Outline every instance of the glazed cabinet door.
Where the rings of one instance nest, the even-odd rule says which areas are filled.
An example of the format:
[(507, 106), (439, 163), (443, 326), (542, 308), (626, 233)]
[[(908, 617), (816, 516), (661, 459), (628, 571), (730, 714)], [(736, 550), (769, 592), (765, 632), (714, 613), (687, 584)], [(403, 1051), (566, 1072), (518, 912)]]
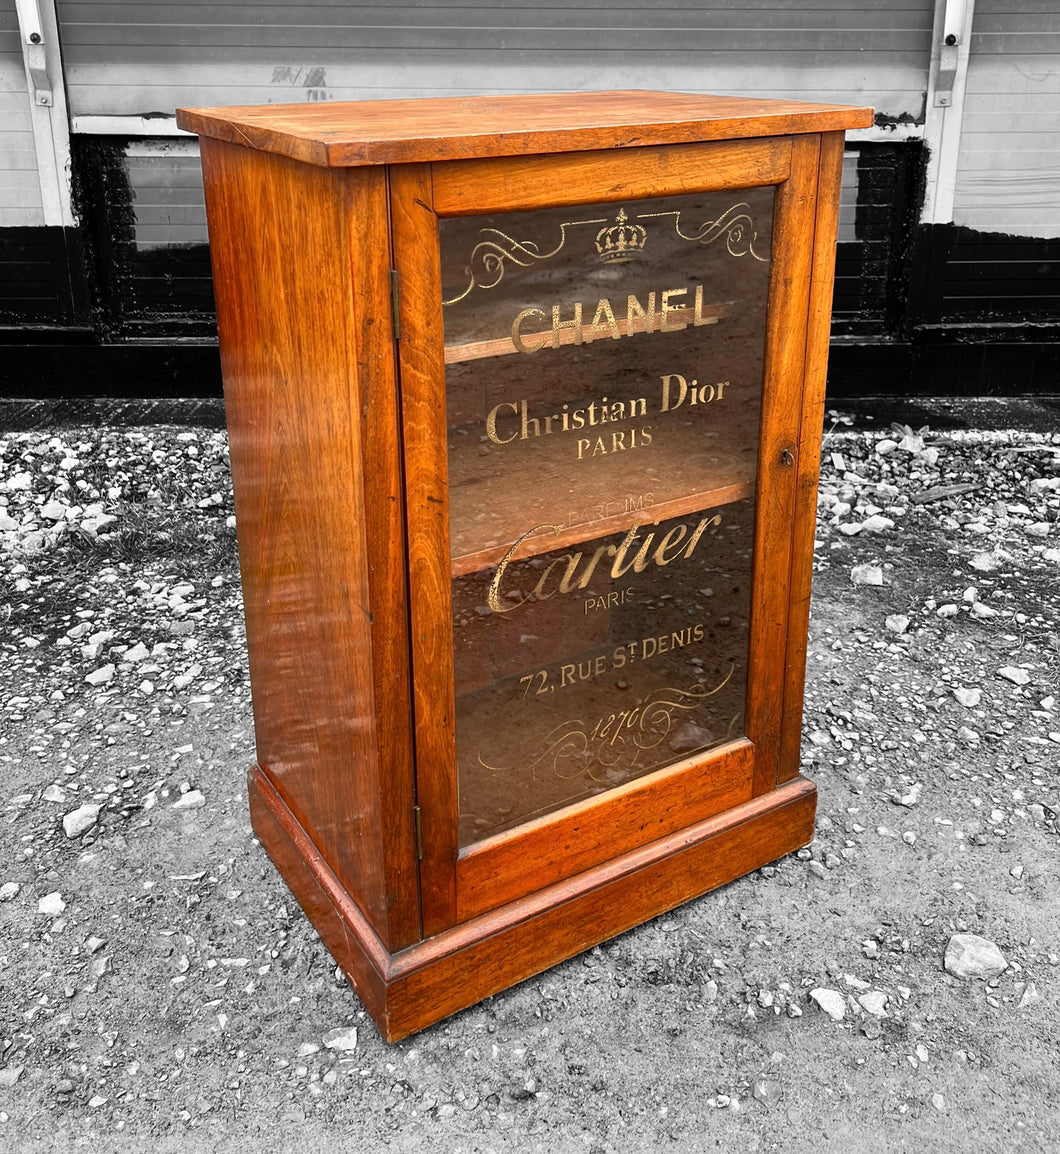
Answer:
[(428, 936), (748, 800), (777, 785), (791, 554), (819, 137), (806, 136), (392, 168), (389, 174), (400, 305), (400, 382), (405, 458), (423, 929)]

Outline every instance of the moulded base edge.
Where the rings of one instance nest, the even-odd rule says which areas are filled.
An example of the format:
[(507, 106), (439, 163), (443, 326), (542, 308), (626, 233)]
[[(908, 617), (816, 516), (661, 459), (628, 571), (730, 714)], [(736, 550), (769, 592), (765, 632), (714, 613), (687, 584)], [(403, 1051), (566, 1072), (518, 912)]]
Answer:
[(748, 802), (480, 916), (397, 953), (390, 953), (328, 866), (265, 772), (254, 766), (248, 777), (253, 829), (387, 1041), (395, 1041), (517, 983), (634, 926), (806, 845), (812, 838), (817, 788), (802, 776)]

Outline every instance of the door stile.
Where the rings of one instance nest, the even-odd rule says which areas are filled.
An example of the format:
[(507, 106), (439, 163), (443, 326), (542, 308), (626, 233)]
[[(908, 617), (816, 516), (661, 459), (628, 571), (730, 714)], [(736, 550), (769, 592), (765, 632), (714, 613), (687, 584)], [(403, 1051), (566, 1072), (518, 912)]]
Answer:
[[(364, 479), (363, 512), (368, 549), (368, 575), (371, 615), (371, 658), (378, 755), (382, 774), (379, 793), (387, 896), (387, 941), (391, 951), (405, 948), (421, 939), (419, 885), (412, 816), (415, 795), (409, 639), (408, 582), (405, 547), (404, 488), (401, 449), (397, 354), (388, 323), (380, 323), (378, 302), (387, 302), (392, 255), (389, 243), (389, 210), (386, 169), (365, 168), (342, 173), (347, 219), (353, 222), (346, 234), (353, 277), (353, 343), (356, 359), (356, 380), (363, 383), (362, 390), (350, 394), (350, 424), (361, 427), (360, 471)], [(379, 237), (388, 238), (386, 248), (380, 246)]]
[(785, 652), (788, 630), (792, 516), (794, 512), (797, 487), (805, 343), (812, 250), (801, 238), (814, 235), (820, 137), (812, 134), (794, 138), (790, 178), (777, 187), (760, 440), (758, 490), (755, 530), (751, 632), (748, 678), (747, 734), (756, 747), (753, 797), (775, 788), (779, 763), (784, 691), (784, 666), (777, 656)]
[(390, 175), (394, 260), (398, 280), (400, 392), (404, 442), (417, 804), (420, 812), (422, 931), (427, 938), (454, 924), (456, 914), (457, 796), (451, 594), (446, 407), (441, 305), (442, 297), (437, 222), (433, 209), (430, 165), (391, 166)]
[(798, 490), (793, 521), (790, 602), (784, 690), (784, 718), (777, 785), (795, 778), (799, 770), (806, 655), (810, 609), (819, 468), (833, 289), (844, 141), (843, 133), (826, 133), (821, 138), (816, 224), (814, 238), (801, 434), (798, 458)]

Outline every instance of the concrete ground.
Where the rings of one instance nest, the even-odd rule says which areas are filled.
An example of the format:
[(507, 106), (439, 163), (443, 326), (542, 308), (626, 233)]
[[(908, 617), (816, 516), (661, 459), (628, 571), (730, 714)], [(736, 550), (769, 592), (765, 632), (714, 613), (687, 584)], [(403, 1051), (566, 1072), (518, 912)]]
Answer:
[[(814, 845), (391, 1047), (382, 1041), (249, 831), (244, 780), (254, 747), (225, 442), (218, 403), (0, 403), (0, 653), (0, 1142), (5, 1150), (359, 1151), (1048, 1150), (1060, 1149), (1058, 827), (1060, 812), (1060, 426), (1053, 401), (913, 401), (836, 406), (826, 422), (804, 731), (804, 771), (821, 790)], [(971, 976), (956, 947), (973, 935), (984, 976)]]

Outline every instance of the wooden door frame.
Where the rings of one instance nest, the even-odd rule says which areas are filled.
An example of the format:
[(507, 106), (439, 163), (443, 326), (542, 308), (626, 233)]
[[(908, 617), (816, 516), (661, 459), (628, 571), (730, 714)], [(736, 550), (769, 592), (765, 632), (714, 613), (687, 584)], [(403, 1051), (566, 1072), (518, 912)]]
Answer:
[[(400, 287), (400, 369), (405, 461), (417, 798), (421, 816), (421, 883), (423, 932), (426, 937), (674, 832), (777, 787), (782, 745), (791, 746), (784, 697), (791, 589), (792, 531), (801, 471), (797, 467), (804, 409), (805, 337), (813, 263), (820, 136), (809, 135), (569, 154), (393, 166), (390, 171), (394, 260)], [(538, 207), (609, 202), (765, 185), (776, 188), (759, 453), (747, 710), (747, 736), (459, 851), (451, 596), (448, 526), (448, 476), (438, 218)], [(689, 787), (725, 765), (748, 781), (748, 788), (722, 796)]]

